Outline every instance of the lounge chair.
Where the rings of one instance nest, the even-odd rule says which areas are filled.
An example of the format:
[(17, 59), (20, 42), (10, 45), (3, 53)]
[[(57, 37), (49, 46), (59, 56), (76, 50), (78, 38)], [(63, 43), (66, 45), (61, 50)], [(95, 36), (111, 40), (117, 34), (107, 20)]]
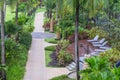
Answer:
[(82, 56), (84, 57), (80, 57), (79, 60), (81, 63), (84, 63), (84, 61), (86, 57)]
[(104, 47), (98, 47), (101, 49), (106, 49), (104, 50), (108, 49), (111, 49), (111, 47), (107, 47), (103, 46)]
[(93, 38), (95, 39), (87, 40), (89, 42), (93, 42), (98, 40), (99, 36), (97, 35)]
[(76, 67), (76, 63), (74, 62), (71, 63), (67, 66), (65, 67), (70, 71), (74, 71)]
[(99, 44), (93, 44), (94, 47), (101, 47), (105, 46), (108, 42), (108, 41), (103, 42), (105, 43)]
[(105, 49), (96, 49), (93, 51), (101, 52), (105, 52), (107, 50)]
[(102, 44), (105, 40), (105, 38), (102, 38), (102, 39), (96, 42), (90, 42), (94, 45), (95, 44)]
[(66, 66), (66, 68), (70, 71), (74, 71), (75, 69), (69, 66)]
[(96, 56), (101, 52), (95, 51), (89, 54), (92, 56)]
[(101, 52), (104, 52), (110, 49), (111, 48), (104, 47), (106, 48), (102, 47), (100, 47), (105, 49), (95, 49), (94, 52), (90, 53), (92, 57), (92, 55), (97, 55)]
[[(70, 71), (75, 71), (76, 69), (76, 63), (75, 62), (71, 62), (68, 66), (65, 67)], [(84, 61), (85, 57), (80, 57), (79, 60), (79, 65), (81, 71), (83, 69)]]
[[(76, 69), (76, 64), (77, 63), (73, 62), (67, 66), (65, 67), (70, 71), (75, 71)], [(85, 65), (81, 62), (79, 62), (79, 67), (81, 71), (83, 69), (83, 65)]]

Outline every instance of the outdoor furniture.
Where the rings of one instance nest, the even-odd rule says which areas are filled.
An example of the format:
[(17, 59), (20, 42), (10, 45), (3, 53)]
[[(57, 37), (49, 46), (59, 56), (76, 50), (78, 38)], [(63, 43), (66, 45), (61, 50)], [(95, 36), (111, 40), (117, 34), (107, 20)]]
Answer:
[(98, 48), (103, 49), (107, 50), (105, 49), (111, 49), (111, 47), (107, 47), (103, 46)]
[[(71, 62), (68, 66), (65, 67), (70, 71), (75, 71), (76, 69), (76, 63), (75, 62)], [(87, 57), (80, 57), (79, 60), (79, 66), (80, 70), (83, 70), (84, 66), (83, 68), (84, 63), (84, 59)]]
[(93, 42), (98, 40), (99, 36), (97, 34), (93, 39), (89, 40), (86, 41), (90, 42)]
[(66, 66), (66, 68), (70, 71), (74, 71), (75, 69), (69, 66)]
[(82, 63), (84, 63), (84, 61), (86, 57), (82, 56), (84, 57), (79, 57), (79, 61)]
[(93, 51), (102, 52), (106, 51), (106, 49), (102, 50), (104, 49), (96, 49)]
[(102, 38), (101, 40), (94, 42), (90, 42), (94, 45), (95, 44), (102, 44), (105, 40), (105, 38)]
[(96, 56), (101, 52), (95, 51), (89, 54), (92, 56)]
[(99, 44), (93, 44), (94, 47), (101, 47), (105, 46), (108, 42), (108, 41), (103, 42), (105, 43)]
[[(70, 71), (75, 71), (76, 69), (76, 64), (77, 63), (73, 62), (67, 66), (65, 67)], [(79, 66), (80, 70), (83, 70), (83, 66), (84, 64), (80, 62), (79, 61)]]

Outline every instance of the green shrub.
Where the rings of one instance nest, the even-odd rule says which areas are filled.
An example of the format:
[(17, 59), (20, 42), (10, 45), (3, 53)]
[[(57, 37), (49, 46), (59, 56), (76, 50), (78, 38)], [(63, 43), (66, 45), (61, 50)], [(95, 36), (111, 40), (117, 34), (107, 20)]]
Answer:
[(107, 51), (101, 53), (100, 56), (105, 57), (106, 57), (110, 60), (108, 61), (111, 62), (113, 66), (119, 59), (120, 61), (120, 51), (116, 50), (118, 49), (112, 48), (114, 49), (111, 49)]
[(45, 47), (45, 50), (51, 51), (55, 51), (55, 46), (49, 46)]
[(69, 76), (65, 75), (60, 75), (62, 76), (55, 77), (49, 80), (74, 80), (76, 79), (71, 79), (67, 77)]
[[(7, 71), (7, 80), (22, 80), (23, 78), (24, 73), (23, 70), (25, 71), (23, 67), (21, 67), (17, 62), (16, 65), (9, 66), (8, 70), (10, 71)], [(11, 68), (10, 69), (10, 67), (11, 67)]]
[(58, 40), (57, 40), (54, 38), (48, 38), (44, 40), (49, 43), (57, 44)]
[(70, 43), (69, 40), (65, 40), (61, 39), (63, 40), (58, 41), (58, 46), (61, 47), (62, 50), (67, 48)]
[(119, 50), (120, 52), (120, 25), (119, 27), (115, 27), (111, 32), (111, 36), (109, 36), (109, 39), (111, 46)]
[(51, 21), (50, 20), (49, 18), (45, 18), (44, 20), (44, 24), (46, 24)]
[(28, 25), (24, 25), (23, 28), (24, 33), (25, 32), (29, 32), (29, 33), (33, 32), (34, 28), (34, 26)]
[(17, 50), (16, 51), (17, 55), (18, 54), (16, 57), (7, 59), (6, 63), (7, 65), (7, 73), (6, 71), (7, 75), (7, 80), (23, 80), (25, 69), (27, 58), (27, 52), (28, 54), (27, 50), (24, 45), (19, 45), (19, 49)]
[(88, 64), (88, 68), (87, 68), (84, 70), (80, 71), (81, 80), (114, 80), (113, 77), (113, 75), (110, 70), (110, 63), (109, 63), (107, 58), (101, 58), (98, 56), (96, 57), (92, 57), (85, 60)]
[(21, 2), (18, 7), (19, 12), (25, 12), (26, 7), (27, 9), (26, 5), (28, 5), (24, 2)]
[(109, 23), (107, 23), (101, 27), (109, 34), (107, 38), (109, 41), (111, 46), (114, 48), (118, 49), (120, 52), (120, 21), (118, 19), (112, 18), (109, 20)]
[(104, 56), (105, 57), (101, 57), (97, 56), (96, 57), (92, 57), (85, 60), (87, 62), (88, 66), (85, 70), (81, 70), (80, 72), (81, 80), (119, 80), (120, 79), (120, 75), (119, 77), (120, 74), (119, 72), (120, 70), (120, 66), (119, 68), (113, 67), (112, 68), (110, 64), (112, 63), (110, 63), (108, 58)]
[(5, 40), (5, 46), (6, 54), (6, 58), (13, 58), (18, 55), (20, 55), (16, 52), (19, 50), (19, 44), (15, 42), (17, 41), (12, 40), (14, 39), (8, 38), (6, 39)]
[(29, 49), (31, 45), (32, 37), (30, 33), (26, 32), (22, 32), (19, 36), (19, 43), (25, 45), (26, 48)]
[(67, 65), (68, 64), (72, 61), (72, 55), (66, 51), (64, 50), (60, 50), (58, 56), (57, 54), (58, 65), (63, 66)]
[(18, 25), (22, 25), (26, 23), (29, 19), (25, 14), (23, 14), (19, 16), (18, 21)]
[(7, 21), (5, 24), (5, 33), (8, 35), (15, 34), (18, 30), (17, 25), (16, 27), (15, 21), (14, 23), (11, 19), (11, 21)]
[(91, 38), (93, 38), (97, 35), (99, 35), (100, 38), (106, 38), (108, 36), (107, 32), (106, 32), (103, 30), (97, 27), (92, 28), (88, 33), (88, 36)]
[(110, 41), (112, 42), (111, 45), (114, 49), (115, 48), (120, 51), (120, 40), (118, 41), (117, 39), (117, 41), (113, 39), (113, 40)]

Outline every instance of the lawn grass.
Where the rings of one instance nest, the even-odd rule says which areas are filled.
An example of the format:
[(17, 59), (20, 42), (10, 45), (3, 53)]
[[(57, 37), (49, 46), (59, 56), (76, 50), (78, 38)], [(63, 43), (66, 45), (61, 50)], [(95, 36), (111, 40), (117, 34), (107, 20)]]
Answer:
[(55, 51), (55, 46), (49, 46), (45, 47), (45, 50), (51, 51)]
[(49, 46), (45, 47), (45, 55), (46, 65), (47, 67), (50, 61), (51, 63), (52, 58), (51, 60), (50, 54), (51, 55), (54, 50), (55, 52), (55, 46)]
[(49, 43), (57, 44), (58, 40), (54, 38), (48, 38), (44, 40)]
[(46, 66), (48, 66), (48, 65), (51, 61), (52, 59), (50, 57), (50, 53), (51, 55), (53, 51), (45, 50), (45, 56)]
[(36, 13), (43, 12), (45, 12), (46, 8), (45, 10), (45, 7), (40, 7), (42, 8), (38, 8), (36, 11)]
[(65, 75), (60, 75), (62, 76), (58, 76), (51, 79), (49, 80), (74, 80), (76, 79), (71, 79), (67, 77), (69, 76)]

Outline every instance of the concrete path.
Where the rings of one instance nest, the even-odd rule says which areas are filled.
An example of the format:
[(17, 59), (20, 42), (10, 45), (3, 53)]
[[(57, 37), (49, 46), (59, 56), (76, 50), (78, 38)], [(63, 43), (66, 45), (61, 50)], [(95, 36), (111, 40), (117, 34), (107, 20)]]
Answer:
[(56, 37), (54, 36), (56, 35), (52, 34), (44, 33), (44, 29), (42, 28), (43, 22), (43, 14), (45, 13), (37, 13), (35, 19), (35, 23), (34, 21), (35, 28), (32, 34), (32, 42), (31, 47), (28, 54), (28, 60), (27, 62), (25, 75), (23, 80), (48, 80), (52, 78), (53, 77), (64, 74), (68, 74), (70, 72), (65, 68), (49, 68), (45, 66), (45, 53), (44, 48), (47, 46), (52, 45), (54, 44), (46, 43), (44, 40), (44, 38)]

